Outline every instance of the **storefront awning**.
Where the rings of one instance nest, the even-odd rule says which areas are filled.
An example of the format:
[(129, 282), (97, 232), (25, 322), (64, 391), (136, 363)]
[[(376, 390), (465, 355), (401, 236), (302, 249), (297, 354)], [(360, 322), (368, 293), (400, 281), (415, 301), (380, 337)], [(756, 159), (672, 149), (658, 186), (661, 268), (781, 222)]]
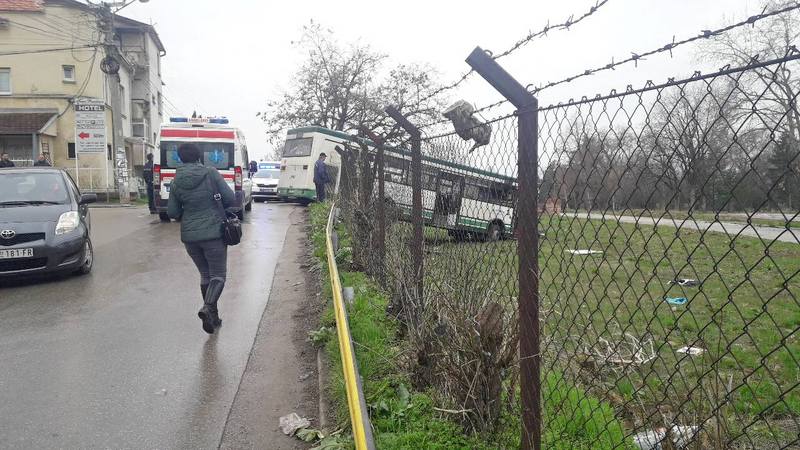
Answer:
[(50, 124), (57, 118), (58, 113), (56, 110), (48, 111), (26, 111), (0, 110), (0, 135), (11, 135), (40, 134), (45, 133)]

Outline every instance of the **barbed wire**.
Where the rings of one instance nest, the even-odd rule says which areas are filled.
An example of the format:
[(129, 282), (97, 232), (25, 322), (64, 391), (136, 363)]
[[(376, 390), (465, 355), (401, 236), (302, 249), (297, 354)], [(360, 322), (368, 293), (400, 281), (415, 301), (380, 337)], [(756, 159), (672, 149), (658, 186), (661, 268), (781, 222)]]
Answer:
[(676, 42), (674, 36), (672, 42), (655, 49), (641, 53), (632, 53), (630, 57), (616, 62), (612, 59), (611, 63), (598, 67), (592, 69), (588, 69), (581, 73), (557, 81), (549, 82), (540, 87), (531, 89), (532, 84), (526, 87), (531, 93), (536, 94), (546, 89), (559, 85), (571, 82), (577, 79), (591, 75), (600, 72), (614, 69), (618, 67), (633, 62), (638, 68), (638, 62), (649, 56), (661, 53), (669, 52), (671, 58), (672, 56), (672, 50), (680, 46), (694, 42), (702, 39), (706, 39), (723, 34), (747, 25), (753, 25), (761, 20), (800, 9), (800, 2), (795, 1), (792, 6), (788, 6), (768, 12), (766, 12), (766, 8), (759, 14), (751, 16), (744, 20), (715, 30), (701, 30), (700, 34)]
[[(648, 79), (642, 88), (635, 88), (630, 84), (622, 91), (612, 88), (608, 94), (597, 93), (592, 97), (584, 95), (578, 100), (571, 98), (565, 102), (540, 107), (538, 111), (545, 111), (598, 101), (602, 101), (634, 94), (638, 94), (667, 87), (685, 84), (689, 82), (715, 78), (721, 76), (734, 74), (773, 65), (780, 64), (800, 59), (800, 50), (795, 44), (787, 47), (783, 57), (760, 61), (760, 55), (754, 55), (750, 57), (746, 65), (734, 67), (727, 65), (711, 73), (705, 74), (698, 70), (690, 76), (679, 79), (673, 76), (668, 78), (665, 82), (657, 84)], [(440, 138), (456, 134), (454, 130), (424, 137), (424, 141)], [(473, 114), (477, 114), (501, 105), (507, 101), (502, 100), (476, 110)], [(510, 117), (516, 113), (510, 113), (491, 120), (484, 120), (485, 125)], [(433, 124), (449, 122), (448, 118)]]
[[(599, 0), (586, 12), (576, 19), (574, 13), (561, 23), (554, 25), (550, 25), (549, 20), (546, 26), (537, 32), (531, 32), (524, 38), (519, 40), (508, 49), (492, 58), (496, 60), (509, 55), (515, 51), (531, 42), (535, 39), (547, 35), (549, 31), (567, 29), (592, 15), (601, 7), (606, 4), (609, 0)], [(458, 80), (451, 84), (438, 88), (420, 100), (420, 102), (430, 99), (446, 91), (454, 89), (466, 80), (470, 76), (475, 72), (471, 70), (462, 75)]]
[(603, 101), (635, 94), (639, 94), (654, 90), (658, 90), (673, 86), (685, 85), (691, 82), (710, 79), (780, 64), (800, 59), (800, 50), (794, 45), (790, 45), (782, 57), (761, 61), (759, 55), (754, 55), (750, 57), (747, 64), (737, 67), (725, 66), (712, 73), (704, 74), (700, 71), (696, 71), (689, 77), (678, 79), (674, 77), (669, 77), (666, 82), (655, 84), (652, 80), (648, 80), (642, 88), (636, 88), (629, 84), (623, 92), (613, 88), (608, 94), (597, 94), (593, 97), (583, 96), (578, 100), (571, 98), (566, 102), (554, 104), (539, 108), (539, 111), (545, 111), (599, 101)]
[[(640, 53), (634, 53), (628, 58), (616, 62), (612, 59), (611, 63), (591, 69), (587, 69), (583, 72), (557, 81), (549, 82), (537, 88), (533, 88), (531, 83), (525, 88), (533, 94), (537, 94), (547, 89), (563, 84), (569, 83), (577, 79), (589, 76), (602, 71), (613, 70), (620, 66), (633, 62), (638, 68), (638, 61), (656, 54), (668, 52), (672, 58), (672, 50), (686, 44), (720, 35), (747, 25), (753, 25), (761, 20), (800, 9), (800, 2), (795, 1), (792, 5), (768, 12), (764, 9), (760, 14), (751, 16), (744, 20), (713, 30), (701, 30), (700, 34), (677, 41), (673, 38), (672, 42), (652, 50)], [(475, 110), (473, 114), (477, 114), (504, 104), (509, 100), (503, 99)], [(418, 128), (423, 129), (449, 122), (447, 118), (437, 121), (422, 125)]]

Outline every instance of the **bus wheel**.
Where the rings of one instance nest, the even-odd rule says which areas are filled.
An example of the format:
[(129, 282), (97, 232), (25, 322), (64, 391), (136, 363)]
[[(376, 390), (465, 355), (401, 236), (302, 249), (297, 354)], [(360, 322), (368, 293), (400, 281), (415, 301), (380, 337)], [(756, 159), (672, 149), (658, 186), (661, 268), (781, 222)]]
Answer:
[(469, 236), (469, 232), (462, 230), (448, 230), (448, 234), (451, 239), (456, 242), (462, 242), (468, 240)]
[(161, 222), (170, 222), (170, 219), (167, 213), (165, 212), (160, 212), (159, 215)]
[(503, 227), (502, 223), (493, 222), (488, 226), (486, 236), (486, 240), (489, 242), (496, 242), (502, 238), (503, 231)]

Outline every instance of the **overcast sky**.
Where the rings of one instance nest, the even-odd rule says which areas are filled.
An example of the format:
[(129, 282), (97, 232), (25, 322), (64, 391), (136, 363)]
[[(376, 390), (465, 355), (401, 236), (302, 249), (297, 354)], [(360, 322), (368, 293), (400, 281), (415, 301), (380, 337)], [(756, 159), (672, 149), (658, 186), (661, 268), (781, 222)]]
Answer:
[[(259, 158), (269, 150), (263, 125), (256, 115), (270, 97), (282, 92), (303, 56), (291, 42), (301, 36), (302, 26), (313, 20), (334, 31), (341, 41), (359, 40), (390, 56), (392, 63), (427, 62), (438, 70), (444, 83), (450, 83), (469, 68), (463, 60), (476, 45), (499, 53), (532, 30), (540, 30), (546, 23), (558, 24), (571, 14), (580, 15), (594, 4), (594, 0), (528, 1), (454, 1), (408, 0), (390, 3), (363, 0), (315, 1), (213, 0), (152, 0), (144, 4), (136, 3), (126, 8), (122, 14), (155, 25), (168, 52), (163, 62), (167, 98), (181, 114), (225, 115), (245, 132), (252, 156)], [(594, 15), (567, 31), (554, 31), (499, 61), (523, 84), (540, 84), (630, 56), (631, 52), (641, 53), (671, 41), (674, 36), (679, 39), (744, 18), (760, 11), (760, 0), (611, 0)], [(697, 57), (697, 47), (688, 46), (675, 51), (673, 58), (666, 55), (641, 62), (638, 68), (621, 69), (541, 93), (539, 102), (543, 105), (632, 85), (641, 86), (646, 80), (663, 81), (672, 76), (690, 75), (695, 69), (711, 70), (709, 62)], [(476, 75), (450, 94), (452, 100), (464, 98), (479, 107), (493, 102), (501, 97)]]

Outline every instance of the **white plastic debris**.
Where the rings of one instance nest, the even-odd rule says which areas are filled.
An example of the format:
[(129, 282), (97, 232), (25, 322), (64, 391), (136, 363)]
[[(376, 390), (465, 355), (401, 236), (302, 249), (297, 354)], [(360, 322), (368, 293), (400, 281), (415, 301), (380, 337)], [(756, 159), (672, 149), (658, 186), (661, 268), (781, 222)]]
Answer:
[(701, 354), (705, 351), (705, 349), (697, 347), (689, 346), (684, 346), (675, 351), (678, 353), (687, 354), (693, 356), (697, 356)]
[[(655, 430), (651, 430), (636, 434), (633, 438), (636, 445), (640, 450), (663, 450), (664, 447), (661, 444), (664, 440), (666, 436), (666, 428), (660, 428)], [(699, 430), (698, 426), (676, 426), (671, 427), (671, 435), (673, 443), (677, 448), (685, 448), (692, 440)]]
[(353, 287), (343, 287), (343, 294), (344, 300), (349, 303), (347, 304), (352, 304), (354, 300), (355, 296), (355, 292)]
[(297, 430), (304, 428), (310, 427), (311, 423), (307, 418), (302, 418), (294, 412), (290, 414), (279, 418), (279, 425), (283, 433), (289, 436), (293, 436)]
[(593, 250), (587, 249), (567, 249), (566, 252), (571, 254), (574, 255), (590, 255), (601, 254), (604, 252), (602, 251)]
[(686, 278), (688, 279), (678, 279), (672, 280), (667, 284), (676, 284), (682, 287), (695, 287), (699, 285), (699, 281), (695, 279), (690, 279)]

